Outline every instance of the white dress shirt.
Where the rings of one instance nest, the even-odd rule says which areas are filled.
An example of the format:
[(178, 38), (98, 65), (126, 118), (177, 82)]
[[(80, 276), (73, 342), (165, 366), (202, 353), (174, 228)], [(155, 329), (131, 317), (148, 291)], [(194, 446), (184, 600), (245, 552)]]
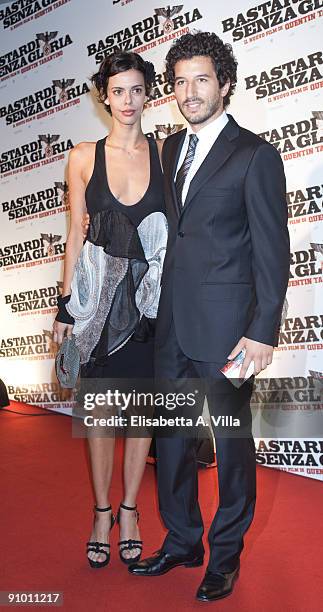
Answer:
[[(195, 155), (185, 180), (182, 192), (182, 202), (185, 203), (190, 184), (197, 171), (201, 165), (221, 132), (229, 120), (225, 110), (223, 113), (216, 119), (199, 130), (196, 134), (198, 138), (198, 142), (196, 146)], [(188, 147), (190, 134), (195, 134), (190, 125), (189, 124), (183, 144), (176, 171), (175, 180), (176, 181), (177, 172), (183, 164)]]

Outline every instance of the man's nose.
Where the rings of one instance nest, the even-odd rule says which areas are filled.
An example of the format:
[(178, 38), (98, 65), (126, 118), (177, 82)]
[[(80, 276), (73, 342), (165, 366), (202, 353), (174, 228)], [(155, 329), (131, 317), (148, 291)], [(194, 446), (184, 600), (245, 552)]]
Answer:
[(196, 95), (196, 83), (193, 81), (187, 83), (186, 96), (188, 98), (194, 98)]

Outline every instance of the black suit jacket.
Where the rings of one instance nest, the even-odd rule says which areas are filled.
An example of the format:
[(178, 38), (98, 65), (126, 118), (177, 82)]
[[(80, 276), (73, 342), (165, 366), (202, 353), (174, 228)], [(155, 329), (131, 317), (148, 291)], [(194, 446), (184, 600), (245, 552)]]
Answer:
[(157, 347), (165, 342), (173, 318), (177, 339), (183, 352), (191, 359), (212, 362), (225, 362), (228, 355), (242, 336), (271, 345), (277, 345), (279, 325), (289, 277), (289, 236), (287, 226), (287, 211), (284, 170), (280, 155), (274, 147), (251, 132), (239, 126), (229, 114), (229, 121), (219, 136), (191, 182), (184, 208), (179, 208), (175, 192), (174, 177), (186, 129), (166, 138), (163, 150), (163, 160), (166, 206), (169, 229), (169, 236), (164, 268), (156, 334)]

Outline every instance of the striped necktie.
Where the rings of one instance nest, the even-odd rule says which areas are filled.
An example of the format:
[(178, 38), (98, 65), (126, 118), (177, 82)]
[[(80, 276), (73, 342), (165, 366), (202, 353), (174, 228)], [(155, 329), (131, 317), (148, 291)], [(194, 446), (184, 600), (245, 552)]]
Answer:
[(183, 207), (184, 205), (182, 201), (182, 193), (184, 184), (189, 170), (194, 158), (196, 148), (198, 141), (198, 137), (194, 134), (190, 134), (188, 147), (186, 155), (182, 165), (178, 171), (175, 183), (176, 192), (179, 204)]

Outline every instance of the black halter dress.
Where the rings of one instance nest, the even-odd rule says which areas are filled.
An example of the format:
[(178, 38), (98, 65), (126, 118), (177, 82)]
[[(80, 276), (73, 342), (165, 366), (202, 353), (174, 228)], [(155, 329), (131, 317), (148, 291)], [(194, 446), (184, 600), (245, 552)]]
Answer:
[(70, 301), (67, 306), (71, 315), (75, 317), (74, 331), (81, 354), (81, 378), (153, 378), (154, 325), (159, 298), (161, 273), (167, 241), (167, 229), (163, 191), (163, 179), (156, 142), (148, 137), (150, 160), (150, 182), (142, 199), (133, 205), (124, 205), (114, 197), (109, 187), (107, 175), (104, 137), (96, 143), (94, 171), (86, 189), (85, 195), (87, 210), (90, 216), (90, 224), (82, 255), (77, 263), (74, 287)]

